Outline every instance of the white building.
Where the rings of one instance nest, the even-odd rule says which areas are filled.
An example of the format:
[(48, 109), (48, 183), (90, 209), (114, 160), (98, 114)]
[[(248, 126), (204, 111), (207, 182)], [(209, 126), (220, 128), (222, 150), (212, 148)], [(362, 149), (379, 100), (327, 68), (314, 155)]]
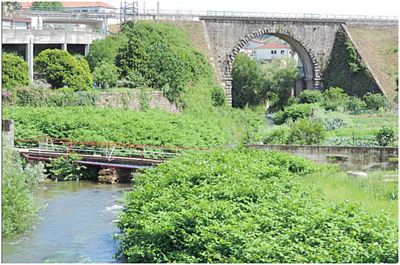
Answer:
[(293, 51), (290, 46), (286, 44), (276, 43), (268, 43), (257, 47), (253, 50), (252, 57), (257, 60), (260, 61), (269, 61), (274, 59), (278, 59), (293, 58), (294, 54)]
[[(62, 4), (64, 9), (64, 12), (77, 12), (96, 13), (116, 13), (117, 8), (105, 2), (65, 2), (61, 1)], [(21, 2), (21, 10), (28, 10), (32, 7), (32, 2)]]

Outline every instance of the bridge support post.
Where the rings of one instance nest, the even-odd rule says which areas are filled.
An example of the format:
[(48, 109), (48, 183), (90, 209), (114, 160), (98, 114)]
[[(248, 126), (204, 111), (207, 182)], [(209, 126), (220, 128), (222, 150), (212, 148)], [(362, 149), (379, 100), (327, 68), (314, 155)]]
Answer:
[(33, 46), (33, 42), (32, 37), (30, 37), (26, 46), (26, 52), (25, 50), (27, 63), (28, 64), (28, 68), (29, 80), (31, 84), (33, 81), (33, 53), (34, 49)]

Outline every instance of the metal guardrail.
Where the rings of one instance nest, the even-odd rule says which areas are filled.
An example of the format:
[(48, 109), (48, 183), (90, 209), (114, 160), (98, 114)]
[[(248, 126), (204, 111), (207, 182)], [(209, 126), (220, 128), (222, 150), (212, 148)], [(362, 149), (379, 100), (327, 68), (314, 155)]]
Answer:
[[(279, 19), (302, 20), (311, 20), (332, 21), (345, 22), (347, 21), (352, 22), (373, 21), (380, 22), (378, 21), (387, 22), (398, 22), (398, 16), (384, 16), (362, 15), (348, 15), (326, 14), (304, 13), (292, 13), (252, 12), (230, 11), (207, 11), (185, 10), (167, 10), (147, 9), (145, 10), (141, 10), (136, 14), (130, 14), (140, 17), (151, 16), (172, 17), (190, 17), (194, 18), (207, 17), (241, 18), (252, 19), (252, 18), (265, 19)], [(35, 15), (42, 16), (65, 16), (93, 18), (119, 18), (121, 13), (118, 9), (116, 13), (106, 12), (94, 12), (72, 11), (47, 11), (25, 10), (19, 10), (14, 12), (15, 15), (26, 16), (31, 16)]]

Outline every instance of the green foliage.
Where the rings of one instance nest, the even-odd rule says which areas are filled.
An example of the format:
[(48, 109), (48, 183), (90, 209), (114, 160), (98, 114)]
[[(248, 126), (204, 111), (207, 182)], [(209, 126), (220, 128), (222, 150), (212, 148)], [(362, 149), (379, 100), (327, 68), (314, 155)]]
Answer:
[(392, 145), (395, 139), (395, 134), (393, 128), (387, 126), (383, 126), (382, 128), (375, 133), (375, 140), (378, 142), (379, 146), (388, 146)]
[(322, 102), (323, 98), (323, 96), (321, 92), (317, 90), (305, 90), (300, 94), (299, 99), (299, 103), (317, 103)]
[(287, 125), (283, 125), (281, 126), (276, 126), (274, 127), (269, 131), (268, 132), (264, 138), (263, 141), (264, 144), (285, 144), (287, 141), (288, 136), (290, 127)]
[(348, 114), (342, 112), (332, 111), (327, 111), (323, 109), (319, 108), (315, 108), (313, 111), (312, 116), (313, 119), (319, 119), (323, 121), (324, 127), (327, 131), (331, 131), (342, 127), (352, 126), (352, 121)]
[(147, 110), (149, 109), (149, 105), (150, 101), (149, 96), (145, 89), (141, 89), (140, 91), (140, 95), (139, 102), (142, 110)]
[(346, 110), (347, 110), (354, 114), (358, 114), (363, 110), (366, 108), (366, 103), (359, 98), (355, 97), (349, 97), (347, 101), (346, 102), (346, 107), (345, 105)]
[(232, 72), (232, 103), (234, 107), (238, 107), (242, 108), (246, 106), (257, 106), (261, 104), (266, 99), (267, 93), (266, 95), (265, 84), (266, 80), (264, 75), (259, 64), (255, 61), (250, 58), (245, 54), (239, 53), (236, 57), (233, 67)]
[(338, 87), (331, 87), (325, 91), (323, 95), (324, 97), (323, 105), (325, 109), (334, 111), (341, 107), (344, 107), (347, 101), (349, 96), (344, 92), (344, 90)]
[(346, 49), (347, 53), (347, 59), (348, 65), (352, 73), (356, 73), (363, 69), (363, 65), (362, 64), (361, 59), (358, 54), (354, 46), (348, 38), (347, 38), (345, 42)]
[(20, 233), (28, 229), (37, 217), (37, 212), (39, 209), (39, 204), (32, 195), (31, 188), (44, 178), (44, 166), (40, 163), (34, 166), (29, 165), (29, 164), (24, 167), (19, 154), (13, 153), (12, 149), (3, 140), (2, 157), (2, 237), (8, 237)]
[(40, 11), (54, 11), (61, 12), (64, 10), (62, 2), (51, 1), (36, 1), (32, 3), (31, 10)]
[(286, 122), (287, 121), (292, 120), (294, 121), (300, 118), (305, 118), (310, 116), (311, 115), (314, 108), (318, 107), (318, 105), (316, 104), (292, 104), (284, 109), (283, 111), (280, 111), (276, 113), (273, 119), (276, 124), (282, 124)]
[(58, 88), (67, 87), (72, 90), (76, 91), (83, 90), (91, 90), (93, 84), (88, 64), (84, 58), (76, 58), (68, 53), (69, 52), (56, 49), (47, 49), (39, 53), (39, 54), (35, 59), (35, 68), (38, 73), (42, 75), (53, 88)]
[(26, 62), (20, 57), (14, 54), (6, 53), (4, 52), (2, 55), (2, 85), (3, 89), (9, 89), (17, 87), (29, 85), (28, 66)]
[(102, 39), (93, 41), (93, 42), (90, 46), (89, 52), (86, 58), (89, 64), (91, 70), (94, 71), (95, 68), (100, 66), (104, 63), (115, 64), (115, 59), (117, 55), (118, 51), (120, 47), (127, 43), (127, 39), (125, 34), (119, 33), (118, 35), (108, 36)]
[(118, 236), (120, 251), (130, 263), (290, 263), (350, 263), (397, 262), (398, 258), (397, 225), (383, 216), (368, 214), (357, 205), (350, 203), (334, 203), (327, 205), (321, 196), (308, 185), (302, 185), (302, 175), (322, 170), (310, 162), (300, 158), (281, 153), (240, 149), (242, 150), (217, 150), (212, 152), (196, 153), (180, 157), (148, 171), (135, 179), (135, 189), (124, 196), (125, 208), (117, 223), (122, 233)]
[(286, 144), (292, 144), (307, 145), (320, 144), (324, 140), (326, 136), (326, 132), (322, 121), (318, 119), (312, 119), (302, 118), (293, 123), (289, 131), (287, 140)]
[(21, 8), (21, 3), (19, 2), (10, 1), (6, 1), (1, 3), (2, 11), (2, 15), (5, 16), (11, 16), (14, 11), (22, 9)]
[(95, 84), (102, 89), (111, 88), (115, 86), (118, 80), (118, 69), (114, 64), (104, 61), (99, 65), (100, 66), (95, 67), (93, 73), (92, 73)]
[(388, 103), (384, 95), (378, 93), (374, 94), (370, 93), (368, 93), (364, 96), (364, 100), (367, 108), (372, 110), (387, 109), (389, 104)]
[(81, 159), (80, 155), (74, 154), (70, 154), (67, 156), (62, 156), (51, 161), (49, 165), (49, 167), (50, 177), (55, 180), (65, 181), (72, 180), (77, 180), (82, 179), (83, 173), (82, 175), (82, 170), (86, 168), (85, 166), (81, 166), (75, 162)]
[(211, 78), (212, 72), (211, 68), (204, 56), (194, 48), (187, 34), (182, 30), (178, 28), (167, 24), (144, 21), (140, 21), (132, 25), (125, 25), (123, 32), (126, 36), (128, 41), (120, 47), (115, 60), (116, 64), (120, 69), (121, 77), (125, 78), (138, 88), (144, 80), (147, 86), (163, 91), (167, 98), (172, 101), (179, 102), (184, 89), (189, 83), (193, 83), (197, 81), (201, 78)]
[(211, 91), (211, 93), (212, 105), (216, 107), (221, 107), (226, 105), (227, 101), (227, 99), (225, 93), (221, 88), (216, 86), (212, 86)]

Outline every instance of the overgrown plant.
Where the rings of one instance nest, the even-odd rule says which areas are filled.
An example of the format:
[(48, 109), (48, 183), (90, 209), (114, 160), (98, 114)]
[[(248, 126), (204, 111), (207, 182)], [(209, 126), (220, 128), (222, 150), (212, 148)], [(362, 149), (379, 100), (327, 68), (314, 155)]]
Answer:
[(81, 166), (76, 162), (82, 158), (76, 154), (69, 154), (66, 156), (62, 156), (51, 161), (49, 165), (49, 169), (50, 177), (55, 180), (65, 181), (72, 180), (77, 180), (81, 179), (83, 175), (82, 170), (87, 168), (85, 166)]

